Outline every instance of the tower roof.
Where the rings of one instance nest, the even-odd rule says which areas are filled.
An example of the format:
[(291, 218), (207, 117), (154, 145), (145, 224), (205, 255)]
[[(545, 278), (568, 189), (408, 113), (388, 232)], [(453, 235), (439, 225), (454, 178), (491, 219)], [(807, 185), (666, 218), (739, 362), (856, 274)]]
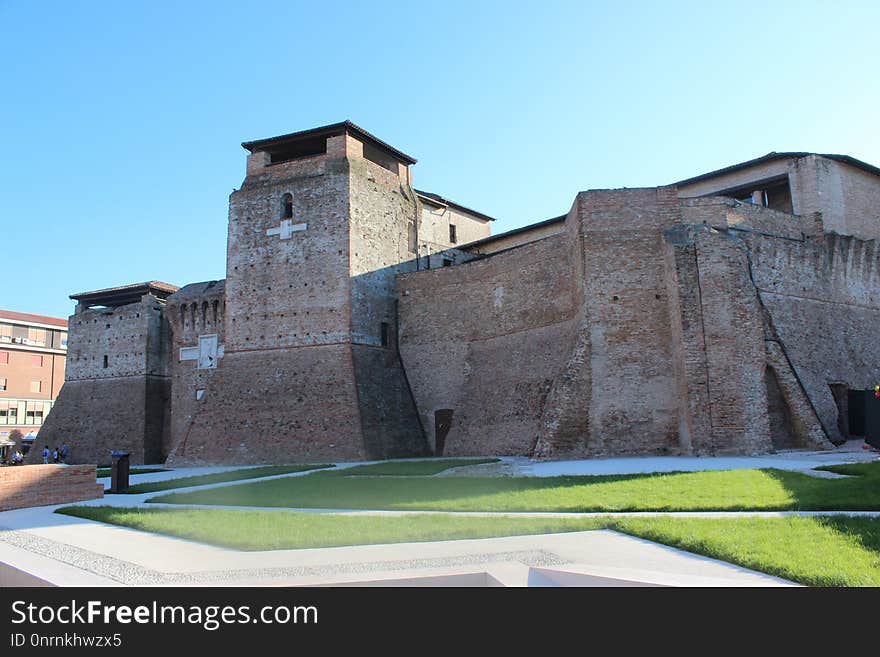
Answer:
[(835, 154), (826, 154), (806, 152), (771, 152), (763, 156), (680, 181), (673, 184), (680, 186), (691, 184), (725, 174), (734, 172), (767, 162), (780, 159), (797, 159), (813, 155), (845, 163), (873, 174), (880, 176), (880, 168), (847, 155)]
[(351, 121), (347, 120), (342, 122), (284, 135), (241, 143), (243, 147), (252, 153), (302, 140), (350, 134), (360, 140), (387, 151), (404, 163), (410, 165), (415, 164), (417, 160), (376, 137)]
[(180, 288), (176, 286), (159, 281), (149, 281), (141, 283), (137, 283), (70, 295), (70, 298), (88, 307), (99, 306), (116, 307), (133, 303), (140, 301), (141, 297), (149, 294), (163, 301)]

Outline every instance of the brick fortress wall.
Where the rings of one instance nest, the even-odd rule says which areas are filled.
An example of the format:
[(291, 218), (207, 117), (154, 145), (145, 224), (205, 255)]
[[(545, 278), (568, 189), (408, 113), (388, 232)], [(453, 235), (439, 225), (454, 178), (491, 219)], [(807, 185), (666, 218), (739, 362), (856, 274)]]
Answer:
[(678, 220), (678, 202), (673, 188), (582, 193), (578, 197), (560, 234), (453, 268), (411, 274), (401, 277), (401, 351), (423, 421), (433, 438), (435, 411), (453, 410), (453, 423), (445, 442), (445, 454), (518, 454), (557, 458), (632, 453), (678, 452), (677, 410), (672, 377), (671, 332), (665, 286), (662, 232)]
[(169, 332), (164, 313), (164, 305), (151, 296), (144, 296), (140, 302), (114, 308), (91, 308), (70, 317), (66, 381), (27, 458), (27, 463), (40, 463), (43, 446), (48, 445), (50, 449), (65, 442), (70, 446), (69, 463), (110, 464), (112, 449), (129, 451), (132, 463), (159, 463), (163, 461), (162, 440), (169, 417), (170, 380), (168, 373)]

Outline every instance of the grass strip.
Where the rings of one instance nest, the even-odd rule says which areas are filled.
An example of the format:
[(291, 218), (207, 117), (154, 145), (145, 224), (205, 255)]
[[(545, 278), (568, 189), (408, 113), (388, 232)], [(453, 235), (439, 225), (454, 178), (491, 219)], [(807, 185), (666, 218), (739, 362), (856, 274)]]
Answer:
[(440, 516), (431, 514), (408, 514), (401, 516), (336, 515), (281, 511), (247, 511), (216, 509), (123, 508), (99, 506), (58, 508), (57, 513), (244, 550), (273, 550), (475, 538), (594, 529), (604, 525), (594, 519), (546, 519), (503, 517)]
[(608, 528), (728, 562), (811, 586), (880, 586), (880, 519), (841, 517), (742, 518), (717, 519), (693, 518), (560, 518), (473, 517), (409, 514), (402, 516), (361, 516), (257, 511), (96, 507), (64, 507), (58, 513), (243, 550), (270, 550), (462, 539), (579, 531)]
[(346, 468), (333, 472), (339, 476), (430, 476), (448, 470), (460, 467), (500, 462), (499, 458), (476, 458), (472, 459), (438, 459), (414, 461), (392, 461)]
[(225, 471), (217, 473), (176, 478), (161, 481), (141, 483), (129, 487), (125, 494), (134, 494), (147, 493), (178, 488), (243, 480), (276, 475), (287, 474), (317, 469), (333, 468), (333, 464), (314, 464), (310, 465), (268, 466)]
[(371, 477), (347, 476), (343, 470), (334, 473), (320, 472), (301, 477), (260, 482), (227, 488), (169, 494), (153, 498), (151, 502), (244, 506), (400, 510), (599, 512), (608, 511), (763, 510), (880, 510), (880, 461), (858, 465), (859, 476), (840, 479), (817, 478), (795, 472), (771, 469), (712, 471), (600, 476), (524, 477)]
[(880, 586), (880, 518), (834, 516), (830, 517), (743, 518), (720, 519), (692, 518), (622, 518), (614, 521), (610, 528), (687, 551), (707, 556), (810, 586), (835, 587)]

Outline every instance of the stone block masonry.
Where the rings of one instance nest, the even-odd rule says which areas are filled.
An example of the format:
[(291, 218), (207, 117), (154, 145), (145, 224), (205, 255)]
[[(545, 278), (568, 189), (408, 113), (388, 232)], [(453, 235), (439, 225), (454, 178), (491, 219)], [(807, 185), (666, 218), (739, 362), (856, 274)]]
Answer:
[(103, 498), (103, 485), (96, 483), (96, 467), (92, 465), (69, 466), (49, 464), (6, 467), (0, 469), (0, 511), (75, 502)]

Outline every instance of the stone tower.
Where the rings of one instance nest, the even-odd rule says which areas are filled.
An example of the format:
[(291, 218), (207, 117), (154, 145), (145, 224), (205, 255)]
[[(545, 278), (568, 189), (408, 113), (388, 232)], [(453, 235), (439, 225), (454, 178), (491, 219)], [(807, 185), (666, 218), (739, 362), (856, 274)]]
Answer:
[(197, 338), (204, 354), (186, 362), (182, 350), (179, 366), (207, 369), (197, 386), (175, 386), (173, 411), (188, 407), (188, 423), (175, 423), (170, 462), (280, 462), (424, 456), (429, 450), (397, 352), (395, 274), (417, 268), (415, 231), (420, 210), (408, 168), (416, 161), (347, 121), (303, 132), (242, 144), (250, 152), (244, 184), (230, 196), (224, 329)]

